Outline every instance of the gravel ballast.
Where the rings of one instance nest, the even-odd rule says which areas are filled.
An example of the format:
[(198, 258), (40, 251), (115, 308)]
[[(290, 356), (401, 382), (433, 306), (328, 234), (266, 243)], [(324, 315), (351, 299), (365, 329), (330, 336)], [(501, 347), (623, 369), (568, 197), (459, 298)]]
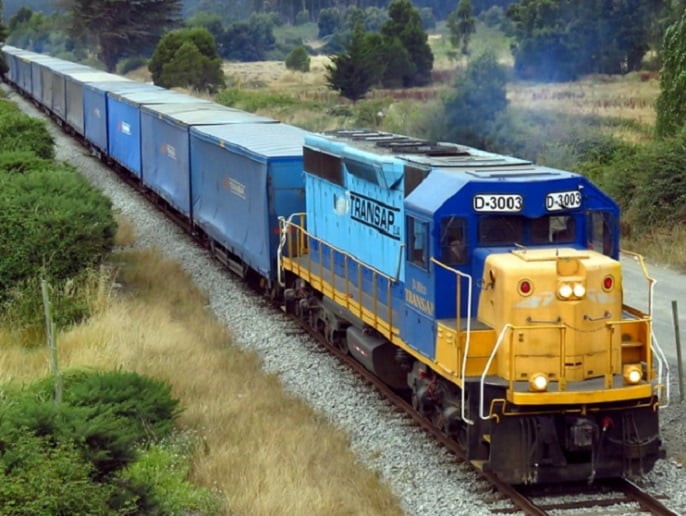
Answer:
[[(400, 500), (406, 515), (491, 514), (483, 499), (483, 483), (475, 474), (456, 464), (455, 460), (426, 435), (409, 424), (407, 418), (392, 411), (376, 392), (360, 383), (331, 357), (321, 352), (311, 340), (301, 335), (292, 335), (293, 323), (277, 313), (187, 237), (179, 228), (147, 203), (143, 197), (120, 180), (118, 176), (89, 154), (87, 150), (53, 124), (48, 125), (55, 140), (57, 159), (72, 164), (95, 186), (111, 199), (115, 208), (135, 225), (138, 238), (136, 245), (142, 248), (155, 247), (183, 267), (209, 299), (210, 307), (219, 320), (226, 324), (239, 347), (257, 352), (262, 357), (265, 371), (278, 375), (285, 389), (302, 398), (350, 436), (351, 446), (362, 462), (370, 468), (378, 471)], [(686, 514), (686, 474), (673, 457), (686, 458), (684, 430), (685, 405), (678, 402), (678, 390), (674, 386), (672, 404), (662, 415), (664, 439), (668, 454), (640, 484), (668, 497), (668, 506), (678, 513)], [(31, 116), (44, 116), (15, 92), (9, 97)]]

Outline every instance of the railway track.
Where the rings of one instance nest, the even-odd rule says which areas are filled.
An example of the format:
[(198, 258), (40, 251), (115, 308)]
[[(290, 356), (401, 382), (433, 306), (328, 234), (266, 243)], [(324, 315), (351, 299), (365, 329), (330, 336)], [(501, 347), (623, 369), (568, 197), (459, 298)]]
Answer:
[(305, 321), (291, 314), (286, 314), (289, 318), (297, 323), (300, 331), (313, 337), (320, 346), (335, 356), (367, 383), (375, 388), (398, 411), (408, 415), (420, 427), (452, 454), (457, 464), (476, 473), (485, 482), (478, 495), (492, 505), (491, 512), (495, 514), (555, 515), (586, 513), (590, 510), (620, 514), (648, 514), (660, 516), (678, 516), (678, 513), (668, 508), (661, 500), (641, 489), (628, 479), (599, 480), (590, 485), (577, 483), (548, 486), (515, 486), (502, 482), (498, 477), (467, 462), (463, 450), (455, 440), (447, 436), (428, 420), (417, 412), (406, 398), (386, 385), (351, 356), (326, 340), (324, 336), (315, 330)]

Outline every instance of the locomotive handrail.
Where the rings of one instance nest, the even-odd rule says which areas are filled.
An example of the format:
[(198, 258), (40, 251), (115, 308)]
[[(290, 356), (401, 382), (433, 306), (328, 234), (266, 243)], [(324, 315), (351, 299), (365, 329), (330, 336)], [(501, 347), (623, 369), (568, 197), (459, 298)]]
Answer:
[[(360, 319), (363, 306), (362, 267), (372, 274), (372, 308), (375, 322), (378, 318), (378, 276), (387, 281), (388, 311), (388, 332), (387, 339), (392, 340), (393, 316), (392, 285), (399, 281), (400, 266), (396, 272), (395, 278), (359, 260), (349, 253), (311, 234), (301, 224), (307, 214), (301, 212), (292, 214), (286, 219), (279, 217), (280, 224), (282, 224), (281, 232), (282, 236), (277, 253), (277, 259), (279, 270), (277, 274), (281, 286), (285, 286), (281, 273), (283, 268), (282, 261), (282, 249), (292, 238), (289, 227), (296, 229), (300, 249), (305, 248), (305, 242), (315, 241), (320, 245), (320, 250), (326, 247), (331, 251), (330, 256), (331, 263), (330, 270), (332, 287), (335, 292), (335, 271), (333, 265), (333, 253), (337, 253), (344, 259), (345, 279), (345, 298), (349, 299), (350, 295), (348, 287), (349, 280), (348, 275), (348, 260), (357, 264), (357, 274), (358, 302), (360, 309)], [(323, 259), (321, 255), (318, 261), (319, 277), (323, 279)], [(307, 272), (312, 273), (311, 253), (308, 254)], [(298, 216), (301, 220), (299, 225), (292, 220)], [(401, 245), (399, 263), (402, 257), (403, 246)]]
[(645, 278), (648, 283), (648, 315), (652, 318), (653, 299), (654, 291), (654, 287), (656, 280), (649, 275), (643, 256), (637, 253), (628, 250), (620, 249), (620, 255), (624, 254), (631, 258), (638, 263)]
[(460, 308), (461, 286), (460, 277), (466, 278), (468, 285), (467, 304), (467, 315), (465, 347), (462, 358), (461, 375), (463, 382), (463, 387), (461, 390), (461, 418), (463, 422), (471, 425), (475, 424), (474, 420), (470, 419), (466, 416), (465, 390), (464, 386), (467, 364), (467, 359), (469, 351), (471, 338), (471, 318), (472, 296), (472, 276), (446, 265), (431, 256), (431, 261), (437, 265), (453, 273), (457, 276), (456, 281), (456, 335), (459, 336), (461, 325)]
[[(649, 275), (648, 270), (642, 255), (624, 249), (620, 249), (620, 254), (626, 255), (634, 260), (638, 263), (645, 278), (648, 283), (648, 315), (651, 321), (650, 349), (657, 362), (658, 374), (658, 385), (665, 385), (664, 389), (660, 389), (661, 395), (664, 391), (664, 397), (660, 396), (660, 402), (662, 407), (666, 409), (669, 405), (670, 395), (670, 371), (668, 361), (652, 330), (652, 316), (654, 293), (654, 286), (657, 281)], [(663, 373), (664, 375), (664, 383), (663, 380)]]
[[(659, 396), (661, 408), (668, 408), (670, 401), (670, 373), (669, 364), (663, 351), (657, 342), (657, 340), (651, 327), (651, 343), (650, 348), (653, 352), (658, 362), (658, 385), (664, 385), (665, 387), (659, 389), (661, 396)], [(664, 370), (665, 378), (663, 383), (663, 368)], [(664, 391), (664, 399), (662, 394)]]
[(479, 417), (483, 420), (487, 420), (491, 418), (491, 416), (485, 416), (483, 403), (484, 397), (484, 393), (485, 379), (500, 346), (504, 340), (506, 334), (515, 328), (514, 326), (507, 322), (498, 336), (498, 338), (492, 352), (487, 361), (480, 379), (479, 404)]

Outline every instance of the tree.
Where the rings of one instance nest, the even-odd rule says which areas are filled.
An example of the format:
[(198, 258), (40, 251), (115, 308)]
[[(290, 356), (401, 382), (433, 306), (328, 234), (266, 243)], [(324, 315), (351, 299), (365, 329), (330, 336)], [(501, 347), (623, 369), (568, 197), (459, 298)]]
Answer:
[(108, 71), (113, 72), (119, 59), (126, 56), (140, 54), (142, 50), (152, 47), (163, 33), (180, 24), (181, 0), (139, 0), (135, 1), (123, 0), (65, 0), (68, 4), (73, 22), (70, 31), (73, 38), (96, 44), (98, 56)]
[(157, 85), (168, 88), (176, 86), (189, 87), (198, 91), (206, 90), (212, 93), (225, 86), (225, 81), (222, 69), (222, 61), (217, 52), (216, 44), (213, 36), (207, 29), (200, 27), (175, 30), (164, 36), (156, 47), (148, 67), (152, 74), (153, 82)]
[(656, 134), (662, 138), (674, 135), (684, 128), (686, 121), (686, 76), (684, 72), (686, 68), (686, 13), (685, 11), (680, 20), (669, 27), (665, 34), (663, 48), (663, 64), (660, 74), (660, 83), (661, 91), (656, 103)]
[(513, 24), (515, 71), (520, 77), (559, 81), (572, 80), (582, 74), (595, 73), (623, 73), (638, 70), (653, 38), (654, 31), (667, 7), (667, 0), (616, 0), (600, 2), (596, 0), (522, 0), (509, 6), (507, 14)]
[(433, 55), (428, 44), (428, 36), (422, 27), (422, 21), (418, 11), (409, 0), (393, 0), (388, 8), (389, 20), (383, 24), (381, 32), (385, 39), (390, 42), (396, 37), (409, 54), (412, 69), (411, 73), (407, 73), (401, 77), (403, 86), (415, 86), (427, 84), (431, 81), (430, 75), (433, 65)]
[(351, 40), (343, 52), (331, 57), (331, 64), (326, 65), (327, 74), (326, 79), (330, 88), (340, 92), (342, 96), (346, 97), (354, 102), (364, 97), (371, 87), (380, 79), (384, 68), (378, 50), (379, 37), (370, 40), (374, 35), (364, 32), (360, 22), (356, 26)]
[(285, 61), (286, 69), (293, 70), (304, 72), (308, 72), (310, 69), (310, 58), (304, 46), (302, 45), (298, 45), (292, 50), (286, 58)]
[(492, 130), (499, 116), (507, 107), (506, 89), (507, 77), (503, 66), (498, 63), (494, 53), (485, 53), (470, 62), (465, 71), (457, 77), (455, 85), (457, 92), (445, 103), (445, 109), (447, 121), (447, 139), (460, 143), (481, 148), (487, 147), (485, 139)]
[(220, 55), (226, 59), (242, 61), (259, 61), (264, 60), (266, 52), (274, 47), (276, 39), (273, 33), (274, 19), (272, 15), (262, 14), (253, 14), (248, 20), (234, 23), (228, 27), (220, 41)]
[(448, 17), (447, 23), (450, 33), (450, 42), (455, 48), (459, 48), (462, 54), (466, 56), (469, 52), (469, 43), (471, 36), (475, 31), (475, 20), (473, 16), (473, 9), (471, 0), (460, 0), (456, 9)]
[(331, 35), (340, 30), (343, 26), (343, 15), (339, 9), (334, 7), (322, 9), (320, 12), (317, 24), (318, 24), (318, 37), (321, 38)]

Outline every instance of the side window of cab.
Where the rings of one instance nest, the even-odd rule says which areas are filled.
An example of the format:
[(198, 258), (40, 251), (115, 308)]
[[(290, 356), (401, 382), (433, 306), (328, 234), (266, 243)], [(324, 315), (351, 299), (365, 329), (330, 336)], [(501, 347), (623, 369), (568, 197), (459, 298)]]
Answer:
[(412, 263), (426, 270), (429, 268), (429, 224), (408, 215), (406, 222), (407, 232), (407, 260)]
[(594, 211), (588, 213), (588, 247), (609, 256), (615, 256), (617, 251), (615, 247), (614, 230), (616, 226), (616, 222), (612, 213), (603, 211)]
[(451, 216), (442, 218), (440, 226), (440, 258), (443, 263), (447, 265), (462, 265), (467, 263), (466, 230), (466, 219), (455, 216)]

